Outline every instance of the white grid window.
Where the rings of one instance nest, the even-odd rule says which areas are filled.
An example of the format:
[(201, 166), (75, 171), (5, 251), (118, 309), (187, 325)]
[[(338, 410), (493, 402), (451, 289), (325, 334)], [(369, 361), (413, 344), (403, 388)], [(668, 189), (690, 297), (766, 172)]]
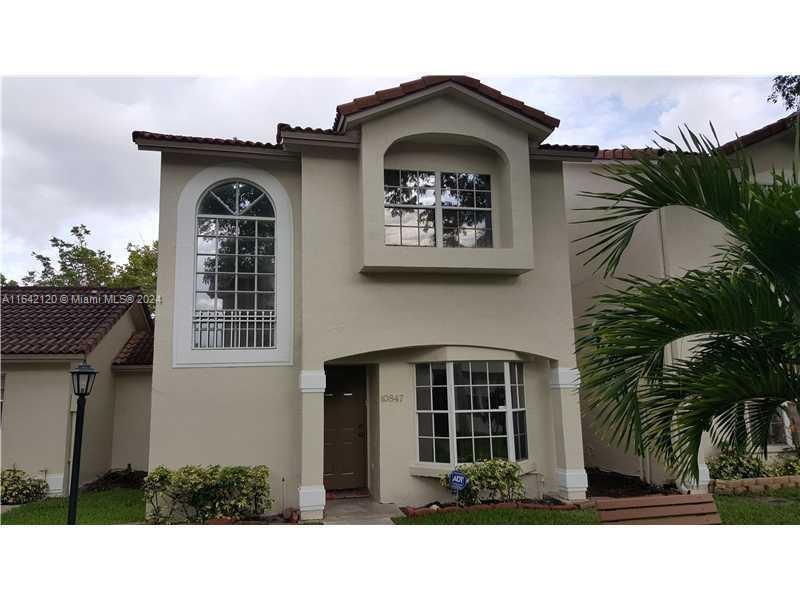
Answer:
[(221, 348), (275, 348), (275, 218), (273, 205), (266, 192), (249, 182), (236, 180), (216, 184), (204, 194), (198, 206), (196, 221), (196, 266), (193, 323), (193, 347), (210, 349)]
[(385, 169), (384, 174), (384, 222), (385, 244), (393, 246), (408, 246), (489, 248), (493, 247), (492, 234), (492, 213), (491, 176), (487, 174)]
[(416, 366), (418, 457), (419, 462), (444, 463), (468, 463), (495, 458), (523, 460), (528, 458), (528, 448), (523, 373), (523, 367), (520, 363), (497, 361), (475, 361), (422, 364)]

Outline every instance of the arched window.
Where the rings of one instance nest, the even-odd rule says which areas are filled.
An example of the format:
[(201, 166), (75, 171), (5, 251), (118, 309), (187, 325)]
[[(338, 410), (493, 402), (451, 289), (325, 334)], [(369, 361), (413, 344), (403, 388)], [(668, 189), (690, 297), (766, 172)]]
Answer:
[(275, 241), (276, 227), (275, 210), (271, 199), (265, 191), (253, 183), (243, 180), (232, 180), (213, 184), (202, 196), (197, 206), (196, 221), (196, 257), (192, 346), (197, 349), (275, 348), (276, 295)]

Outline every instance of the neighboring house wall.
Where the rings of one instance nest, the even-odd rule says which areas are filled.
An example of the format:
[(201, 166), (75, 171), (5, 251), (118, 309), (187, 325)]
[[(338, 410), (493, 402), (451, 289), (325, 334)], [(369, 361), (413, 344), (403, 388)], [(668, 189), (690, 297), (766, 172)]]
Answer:
[[(656, 214), (648, 216), (638, 227), (620, 263), (617, 274), (657, 278), (682, 276), (687, 270), (708, 267), (718, 252), (716, 247), (725, 241), (725, 232), (719, 224), (689, 209), (681, 207), (669, 207)], [(597, 216), (596, 212), (576, 209), (604, 205), (609, 202), (579, 196), (581, 192), (622, 192), (624, 187), (598, 175), (612, 161), (596, 161), (588, 163), (565, 163), (564, 168), (566, 202), (569, 211), (571, 250), (572, 299), (576, 326), (584, 323), (582, 316), (593, 304), (594, 297), (620, 284), (595, 272), (596, 264), (584, 265), (589, 255), (578, 256), (578, 251), (587, 246), (587, 242), (575, 242), (578, 238), (599, 229), (598, 224), (577, 224), (582, 220)], [(641, 459), (633, 454), (607, 444), (597, 432), (600, 427), (584, 402), (583, 426), (585, 459), (588, 466), (639, 476), (655, 483), (663, 483), (672, 479), (666, 468), (649, 458)], [(771, 181), (771, 169), (791, 173), (793, 132), (789, 131), (746, 148), (760, 181)], [(685, 339), (672, 344), (667, 351), (667, 359), (687, 357), (692, 347), (691, 340)], [(717, 452), (707, 439), (701, 448), (701, 456), (707, 457)]]
[(59, 495), (66, 487), (69, 476), (66, 467), (70, 410), (71, 390), (70, 363), (46, 364), (16, 364), (4, 359), (3, 372), (6, 376), (5, 383), (2, 422), (2, 469), (15, 467), (23, 470), (34, 476), (48, 479), (51, 495)]
[[(249, 161), (165, 154), (162, 160), (159, 235), (158, 293), (164, 302), (157, 305), (154, 350), (150, 446), (148, 464), (151, 469), (159, 465), (177, 467), (189, 464), (266, 464), (271, 470), (271, 482), (277, 502), (275, 508), (282, 509), (282, 489), (286, 490), (286, 506), (297, 506), (300, 463), (298, 370), (296, 366), (249, 367), (173, 367), (173, 322), (175, 287), (177, 212), (179, 195), (190, 179), (206, 168), (220, 164), (244, 164), (268, 171), (280, 181), (292, 200), (294, 216), (294, 240), (295, 364), (300, 346), (300, 210), (299, 169), (296, 163)], [(190, 319), (192, 308), (189, 304), (182, 314)]]
[(129, 464), (133, 470), (148, 471), (150, 427), (150, 403), (152, 384), (151, 371), (147, 369), (142, 371), (114, 371), (115, 400), (111, 467), (117, 469), (126, 468)]
[(87, 362), (93, 366), (98, 372), (91, 395), (87, 397), (82, 450), (80, 480), (81, 484), (92, 481), (107, 472), (111, 467), (112, 444), (114, 424), (115, 385), (111, 365), (118, 352), (136, 329), (136, 323), (129, 309), (114, 325), (87, 357)]

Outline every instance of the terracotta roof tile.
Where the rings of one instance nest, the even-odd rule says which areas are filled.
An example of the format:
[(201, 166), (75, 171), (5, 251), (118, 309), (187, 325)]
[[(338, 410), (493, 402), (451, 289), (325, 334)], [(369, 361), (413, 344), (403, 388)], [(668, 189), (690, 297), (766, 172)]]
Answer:
[(542, 111), (527, 105), (517, 99), (509, 97), (471, 77), (448, 75), (426, 76), (419, 79), (403, 83), (396, 87), (378, 91), (370, 95), (356, 98), (353, 101), (338, 105), (333, 130), (339, 130), (343, 118), (356, 113), (411, 94), (448, 82), (456, 83), (490, 99), (528, 118), (552, 128), (559, 126), (559, 120), (546, 114)]
[(721, 148), (725, 153), (732, 153), (737, 150), (762, 141), (786, 130), (793, 126), (796, 122), (799, 114), (795, 112), (761, 128), (741, 136), (722, 145)]
[(217, 138), (177, 135), (151, 132), (145, 131), (132, 131), (132, 138), (135, 143), (139, 143), (142, 140), (167, 141), (221, 145), (270, 149), (282, 149), (280, 146), (270, 143), (236, 139), (238, 138)]
[(638, 156), (644, 155), (651, 156), (660, 156), (664, 154), (665, 150), (654, 148), (612, 148), (608, 149), (598, 149), (595, 158), (599, 160), (632, 160)]
[(141, 331), (133, 334), (120, 351), (113, 361), (113, 365), (118, 366), (139, 366), (152, 365), (153, 359), (153, 348), (154, 340), (152, 331)]
[(597, 153), (599, 150), (597, 145), (582, 145), (560, 144), (540, 144), (537, 149), (574, 152), (590, 152)]
[(277, 125), (276, 144), (282, 144), (283, 139), (282, 135), (284, 131), (292, 132), (313, 133), (323, 135), (329, 135), (341, 137), (343, 135), (331, 129), (315, 128), (311, 127), (295, 126), (284, 123), (280, 123)]
[(2, 291), (2, 311), (0, 323), (0, 351), (4, 354), (80, 354), (90, 352), (119, 319), (133, 304), (124, 301), (120, 296), (141, 293), (137, 288), (31, 287), (5, 287)]

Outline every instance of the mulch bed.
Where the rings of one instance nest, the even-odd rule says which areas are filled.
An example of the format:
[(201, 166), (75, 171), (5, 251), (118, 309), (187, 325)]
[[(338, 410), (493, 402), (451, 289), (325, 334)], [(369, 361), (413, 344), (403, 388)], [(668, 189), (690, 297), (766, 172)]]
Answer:
[(467, 512), (508, 509), (553, 510), (575, 510), (581, 507), (576, 504), (562, 502), (554, 498), (546, 497), (542, 499), (526, 499), (506, 502), (498, 501), (485, 501), (477, 505), (465, 506), (460, 506), (453, 502), (447, 503), (435, 502), (419, 507), (404, 506), (398, 509), (410, 518), (438, 513)]
[(141, 489), (148, 472), (129, 469), (115, 469), (109, 471), (97, 479), (89, 483), (82, 487), (85, 491), (100, 491), (123, 488), (134, 489)]
[(662, 494), (666, 495), (673, 494), (681, 493), (674, 485), (664, 486), (659, 486), (648, 484), (636, 476), (629, 476), (614, 472), (604, 471), (594, 468), (587, 468), (588, 484), (587, 497), (603, 497), (620, 498)]

